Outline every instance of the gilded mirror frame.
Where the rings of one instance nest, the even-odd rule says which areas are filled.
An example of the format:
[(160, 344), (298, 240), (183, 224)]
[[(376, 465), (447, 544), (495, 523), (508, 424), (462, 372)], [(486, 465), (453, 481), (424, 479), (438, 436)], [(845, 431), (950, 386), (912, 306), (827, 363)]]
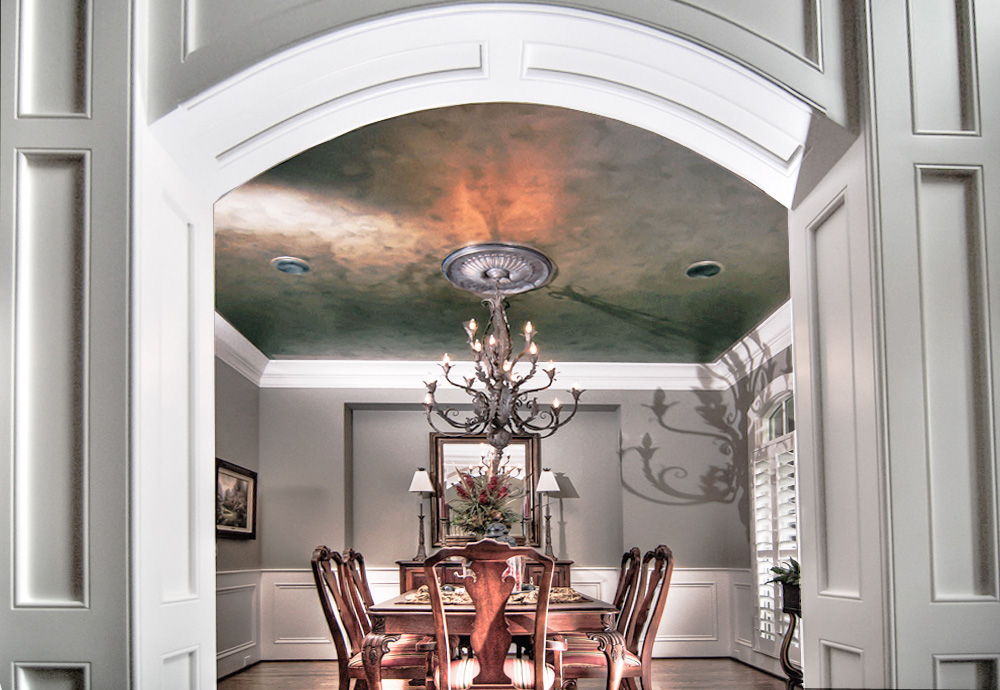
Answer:
[[(473, 540), (472, 536), (460, 533), (454, 527), (448, 532), (446, 524), (442, 517), (442, 499), (445, 495), (445, 453), (448, 446), (456, 444), (480, 446), (486, 444), (485, 435), (453, 436), (445, 434), (430, 433), (430, 453), (429, 474), (435, 489), (430, 512), (430, 543), (435, 547), (464, 544)], [(512, 525), (510, 532), (519, 545), (541, 546), (541, 509), (535, 489), (540, 471), (540, 442), (537, 436), (513, 436), (508, 447), (523, 448), (525, 468), (524, 485), (528, 519), (524, 519), (525, 512), (523, 501), (521, 505), (522, 521)]]

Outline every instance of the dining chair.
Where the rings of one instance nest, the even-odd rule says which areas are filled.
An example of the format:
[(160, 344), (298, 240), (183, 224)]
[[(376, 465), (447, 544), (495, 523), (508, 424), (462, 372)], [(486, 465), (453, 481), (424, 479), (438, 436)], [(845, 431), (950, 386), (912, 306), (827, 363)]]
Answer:
[[(573, 667), (569, 670), (574, 679), (581, 678), (606, 678), (606, 690), (615, 690), (620, 686), (622, 665), (608, 664), (607, 658), (611, 651), (606, 644), (612, 640), (607, 638), (604, 631), (583, 631), (559, 634), (559, 638), (565, 642)], [(618, 610), (615, 628), (623, 645), (638, 588), (640, 568), (642, 561), (642, 553), (638, 547), (633, 547), (622, 555), (619, 576), (613, 603)], [(582, 658), (587, 658), (594, 663), (581, 663)], [(565, 667), (565, 656), (561, 661)], [(570, 678), (564, 670), (564, 676)]]
[[(428, 586), (434, 622), (436, 643), (432, 669), (427, 681), (439, 690), (462, 690), (479, 687), (547, 690), (562, 682), (558, 667), (546, 662), (546, 651), (561, 651), (562, 645), (546, 638), (550, 595), (555, 561), (530, 547), (516, 547), (488, 538), (462, 547), (443, 548), (424, 562), (424, 570)], [(509, 559), (521, 557), (541, 564), (542, 569), (533, 619), (531, 643), (528, 656), (508, 654), (513, 639), (508, 625), (506, 607), (514, 586), (514, 578), (509, 575)], [(469, 636), (470, 656), (463, 652), (457, 659), (453, 657), (453, 638), (449, 638), (449, 617), (461, 614), (445, 612), (437, 566), (452, 558), (463, 558), (466, 565), (463, 583), (475, 612)]]
[[(576, 689), (576, 679), (583, 678), (608, 677), (607, 690), (616, 690), (622, 685), (630, 690), (637, 690), (636, 679), (640, 681), (642, 690), (653, 690), (651, 679), (652, 653), (656, 635), (663, 614), (673, 570), (673, 555), (667, 546), (661, 545), (645, 554), (632, 577), (638, 577), (630, 613), (620, 609), (617, 628), (610, 635), (618, 635), (624, 644), (624, 655), (613, 660), (608, 643), (610, 639), (608, 632), (593, 632), (586, 636), (567, 636), (567, 650), (561, 654), (562, 673), (567, 682), (562, 686), (568, 690)], [(627, 555), (623, 559), (622, 573), (625, 571)]]
[(351, 591), (353, 579), (344, 558), (337, 552), (321, 545), (314, 550), (311, 561), (314, 578), (323, 612), (332, 636), (337, 655), (340, 690), (349, 690), (351, 679), (363, 681), (369, 690), (381, 690), (382, 678), (417, 680), (426, 678), (428, 674), (429, 653), (417, 648), (420, 636), (412, 635), (401, 636), (397, 639), (387, 638), (388, 649), (373, 677), (367, 677), (362, 660), (366, 631), (352, 599)]

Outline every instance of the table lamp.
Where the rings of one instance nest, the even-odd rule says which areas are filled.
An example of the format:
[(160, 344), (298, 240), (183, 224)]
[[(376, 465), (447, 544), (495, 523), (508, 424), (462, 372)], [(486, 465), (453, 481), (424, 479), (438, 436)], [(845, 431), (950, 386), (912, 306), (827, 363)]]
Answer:
[(419, 532), (418, 551), (413, 560), (421, 562), (426, 560), (424, 519), (425, 517), (423, 508), (425, 495), (433, 494), (435, 490), (430, 478), (425, 468), (421, 467), (414, 474), (409, 487), (409, 492), (419, 493), (419, 504), (420, 508), (419, 517)]
[(558, 493), (560, 489), (556, 475), (548, 468), (543, 468), (538, 480), (536, 488), (536, 492), (544, 495), (545, 505), (545, 545), (544, 554), (550, 557), (555, 558), (553, 551), (551, 539), (550, 510), (550, 494), (554, 493)]

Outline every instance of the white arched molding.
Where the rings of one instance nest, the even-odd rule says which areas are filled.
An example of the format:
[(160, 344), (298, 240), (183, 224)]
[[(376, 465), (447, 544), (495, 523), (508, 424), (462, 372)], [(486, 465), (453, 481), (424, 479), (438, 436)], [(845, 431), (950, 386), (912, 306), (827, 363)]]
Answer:
[(813, 110), (798, 98), (744, 66), (683, 38), (592, 12), (542, 6), (491, 4), (425, 9), (381, 19), (319, 37), (270, 58), (180, 106), (153, 125), (152, 132), (193, 178), (196, 186), (215, 199), (259, 173), (304, 150), (370, 123), (418, 110), (476, 102), (522, 102), (565, 107), (613, 118), (665, 136), (712, 160), (750, 182), (787, 207), (792, 203)]

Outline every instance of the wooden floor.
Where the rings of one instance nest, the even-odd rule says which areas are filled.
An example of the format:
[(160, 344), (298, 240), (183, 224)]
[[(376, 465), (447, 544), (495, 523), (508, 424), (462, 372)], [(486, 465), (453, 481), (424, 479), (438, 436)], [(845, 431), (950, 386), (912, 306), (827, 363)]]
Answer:
[[(652, 684), (656, 690), (716, 690), (720, 688), (737, 688), (751, 690), (785, 690), (784, 681), (730, 659), (699, 659), (666, 659), (654, 660)], [(318, 690), (338, 687), (336, 662), (316, 662), (295, 661), (291, 662), (264, 662), (219, 681), (218, 690)], [(603, 682), (580, 680), (579, 690), (598, 690), (603, 688)], [(384, 690), (402, 690), (406, 687), (404, 681), (384, 681)]]

